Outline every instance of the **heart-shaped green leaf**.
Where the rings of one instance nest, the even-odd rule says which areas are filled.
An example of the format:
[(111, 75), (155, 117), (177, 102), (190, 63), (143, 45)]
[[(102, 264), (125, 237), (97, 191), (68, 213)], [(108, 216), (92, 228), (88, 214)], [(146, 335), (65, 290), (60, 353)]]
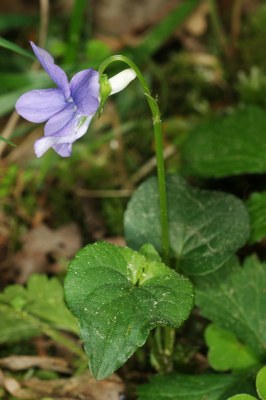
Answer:
[(212, 118), (209, 122), (203, 124), (195, 128), (191, 133), (183, 148), (183, 156), (188, 167), (191, 172), (204, 177), (220, 177), (248, 173), (262, 173), (266, 172), (266, 157), (265, 159), (266, 147), (265, 135), (266, 127), (266, 114), (264, 110), (254, 107), (241, 108), (229, 115)]
[(259, 261), (254, 255), (245, 259), (244, 266), (240, 266), (237, 259), (233, 258), (229, 261), (220, 269), (204, 277), (196, 277), (194, 281), (196, 288), (196, 303), (200, 307), (202, 315), (206, 317), (222, 328), (235, 334), (237, 338), (251, 350), (261, 360), (265, 359), (266, 339), (266, 264)]
[(137, 389), (139, 395), (138, 400), (219, 400), (223, 400), (243, 390), (254, 392), (253, 383), (249, 381), (249, 377), (247, 375), (237, 374), (214, 374), (208, 373), (206, 374), (196, 375), (176, 374), (161, 376), (155, 376), (151, 378), (150, 382), (139, 386)]
[[(193, 274), (206, 274), (220, 267), (246, 242), (249, 234), (249, 221), (246, 209), (241, 201), (234, 196), (220, 192), (200, 190), (187, 185), (180, 177), (173, 175), (168, 177), (167, 182), (170, 240), (172, 255), (178, 259), (179, 264), (186, 273)], [(160, 213), (159, 204), (158, 187), (156, 178), (151, 178), (142, 184), (132, 196), (125, 214), (125, 232), (127, 241), (130, 247), (138, 249), (146, 242), (152, 243), (157, 250), (161, 252)]]
[(122, 365), (135, 351), (138, 347), (144, 344), (151, 329), (158, 325), (164, 325), (179, 327), (189, 315), (193, 301), (192, 287), (190, 281), (163, 264), (158, 262), (149, 261), (142, 255), (128, 248), (124, 248), (102, 242), (86, 246), (80, 251), (70, 264), (65, 283), (65, 292), (68, 305), (80, 322), (81, 334), (89, 360), (90, 367), (94, 375), (99, 379), (105, 378)]
[(208, 355), (208, 360), (213, 369), (220, 371), (226, 371), (231, 369), (238, 370), (243, 370), (253, 366), (259, 364), (259, 360), (252, 352), (249, 348), (240, 342), (234, 334), (217, 326), (214, 324), (210, 324), (205, 331), (205, 336), (206, 342), (209, 348)]
[(261, 240), (266, 237), (266, 192), (262, 192), (258, 193), (253, 193), (248, 200), (246, 204), (250, 217), (251, 231), (250, 238), (250, 242), (253, 243)]

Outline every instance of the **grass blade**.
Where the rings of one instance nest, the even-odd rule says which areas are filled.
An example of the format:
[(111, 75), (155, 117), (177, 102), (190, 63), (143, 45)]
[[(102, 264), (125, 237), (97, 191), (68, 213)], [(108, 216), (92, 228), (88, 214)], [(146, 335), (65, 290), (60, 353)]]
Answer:
[(64, 62), (71, 64), (76, 60), (79, 49), (79, 45), (81, 32), (83, 27), (84, 17), (84, 13), (88, 4), (88, 0), (75, 0), (72, 11), (70, 24), (69, 35), (66, 54)]
[(34, 59), (34, 56), (30, 53), (19, 46), (1, 37), (0, 38), (0, 47), (2, 47), (14, 52), (18, 53), (18, 54), (22, 55), (31, 59)]

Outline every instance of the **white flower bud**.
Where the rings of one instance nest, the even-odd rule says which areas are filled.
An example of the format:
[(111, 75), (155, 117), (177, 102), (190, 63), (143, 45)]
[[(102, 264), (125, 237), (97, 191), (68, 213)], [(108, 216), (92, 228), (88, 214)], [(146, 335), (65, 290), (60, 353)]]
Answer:
[(111, 78), (110, 77), (109, 82), (111, 87), (111, 91), (110, 95), (114, 94), (121, 91), (122, 90), (133, 80), (135, 79), (136, 75), (135, 71), (134, 70), (129, 68), (122, 71)]

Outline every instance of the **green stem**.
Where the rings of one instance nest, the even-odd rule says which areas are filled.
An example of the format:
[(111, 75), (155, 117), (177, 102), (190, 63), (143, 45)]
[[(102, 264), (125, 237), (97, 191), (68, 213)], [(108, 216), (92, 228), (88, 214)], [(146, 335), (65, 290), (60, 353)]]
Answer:
[(152, 114), (155, 139), (156, 153), (157, 164), (158, 186), (159, 190), (160, 212), (161, 231), (162, 243), (162, 253), (163, 259), (166, 264), (169, 264), (169, 251), (170, 247), (169, 240), (168, 217), (165, 171), (164, 165), (163, 150), (162, 127), (159, 108), (156, 100), (152, 97), (151, 93), (143, 76), (139, 69), (134, 62), (127, 57), (122, 55), (115, 55), (110, 57), (102, 63), (99, 69), (100, 77), (101, 77), (105, 70), (111, 63), (119, 61), (126, 63), (131, 68), (134, 70), (142, 87)]
[(164, 327), (165, 333), (165, 352), (166, 356), (171, 356), (173, 352), (174, 348), (175, 340), (175, 336), (176, 332), (175, 328), (174, 328), (166, 326)]
[(154, 331), (150, 341), (151, 351), (151, 355), (150, 357), (152, 366), (159, 372), (163, 374), (172, 372), (173, 368), (173, 356), (175, 340), (175, 332), (176, 332), (174, 328), (165, 326), (160, 326), (162, 327), (157, 327)]

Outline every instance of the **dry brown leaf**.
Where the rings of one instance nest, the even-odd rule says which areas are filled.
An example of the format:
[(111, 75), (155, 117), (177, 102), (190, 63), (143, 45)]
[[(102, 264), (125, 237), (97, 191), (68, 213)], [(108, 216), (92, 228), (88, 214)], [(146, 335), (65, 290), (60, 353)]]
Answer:
[(160, 21), (175, 7), (182, 1), (180, 0), (143, 0), (134, 2), (129, 0), (117, 0), (113, 2), (111, 8), (109, 0), (100, 0), (102, 1), (93, 0), (92, 5), (94, 12), (94, 22), (97, 35), (98, 34), (102, 34), (108, 36), (117, 36), (132, 35), (142, 31), (154, 24), (158, 23)]
[(58, 270), (57, 259), (63, 258), (68, 259), (74, 256), (77, 251), (81, 248), (82, 244), (81, 234), (78, 227), (74, 222), (54, 230), (50, 229), (47, 225), (41, 224), (27, 232), (22, 239), (22, 249), (16, 253), (13, 259), (13, 264), (14, 268), (17, 272), (17, 277), (16, 282), (22, 284), (26, 282), (29, 276), (33, 273), (40, 273), (53, 272)]
[(34, 393), (40, 397), (45, 396), (50, 396), (57, 399), (64, 400), (62, 399), (69, 400), (119, 400), (124, 390), (124, 385), (120, 377), (114, 374), (106, 380), (98, 381), (88, 372), (78, 377), (73, 377), (69, 379), (62, 379), (47, 381), (43, 381), (36, 378), (29, 379), (24, 381), (22, 384), (31, 389)]
[(72, 223), (59, 228), (58, 230), (53, 230), (43, 224), (39, 225), (26, 233), (23, 239), (23, 250), (28, 253), (36, 252), (37, 251), (43, 253), (55, 253), (62, 257), (70, 257), (74, 255), (76, 251), (80, 248), (81, 244), (81, 238), (77, 224)]
[(8, 369), (15, 371), (36, 367), (47, 370), (51, 370), (63, 373), (71, 373), (71, 369), (67, 361), (61, 358), (49, 357), (41, 356), (43, 357), (33, 356), (9, 356), (11, 357), (1, 358), (0, 361), (0, 367)]
[(0, 370), (0, 387), (4, 388), (6, 392), (10, 393), (13, 396), (20, 399), (35, 400), (39, 399), (38, 398), (32, 391), (31, 389), (23, 388), (22, 387), (20, 383), (14, 378), (6, 375)]
[(36, 378), (25, 379), (20, 382), (14, 378), (4, 374), (0, 369), (0, 387), (2, 387), (9, 393), (17, 398), (27, 400), (38, 400), (43, 397), (51, 397), (55, 400), (119, 400), (124, 391), (124, 385), (120, 377), (115, 374), (102, 381), (98, 381), (88, 372), (87, 372), (80, 376), (67, 379), (43, 380)]

